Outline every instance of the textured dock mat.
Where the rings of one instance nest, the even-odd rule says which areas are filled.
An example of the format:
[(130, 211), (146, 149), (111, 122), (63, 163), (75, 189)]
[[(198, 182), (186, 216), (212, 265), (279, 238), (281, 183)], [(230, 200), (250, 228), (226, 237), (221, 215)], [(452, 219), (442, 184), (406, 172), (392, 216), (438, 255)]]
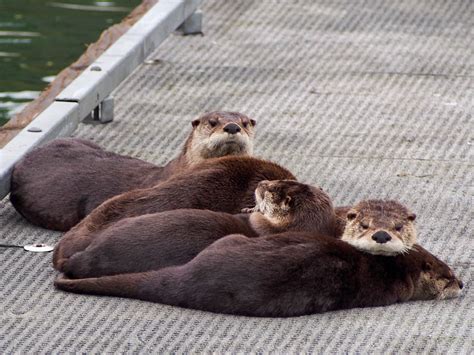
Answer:
[[(0, 353), (17, 353), (66, 351), (89, 353), (122, 352), (233, 352), (428, 353), (473, 353), (474, 311), (473, 278), (474, 252), (472, 196), (473, 92), (474, 58), (472, 50), (473, 4), (470, 0), (434, 1), (427, 0), (387, 1), (321, 1), (305, 0), (223, 1), (205, 1), (204, 36), (172, 36), (115, 91), (116, 119), (108, 125), (81, 125), (74, 135), (92, 140), (110, 150), (162, 164), (174, 156), (191, 128), (190, 120), (205, 111), (221, 109), (241, 111), (257, 119), (256, 155), (276, 161), (290, 169), (303, 181), (321, 185), (334, 199), (336, 204), (349, 204), (365, 198), (391, 198), (400, 200), (418, 213), (419, 242), (451, 265), (466, 285), (461, 297), (455, 300), (406, 303), (382, 308), (358, 309), (287, 319), (246, 318), (214, 314), (125, 299), (74, 295), (56, 291), (53, 286), (55, 275), (50, 263), (51, 255), (26, 253), (16, 249), (0, 250)], [(0, 202), (0, 241), (21, 244), (36, 241), (54, 244), (61, 235), (28, 225), (13, 209), (7, 199)]]

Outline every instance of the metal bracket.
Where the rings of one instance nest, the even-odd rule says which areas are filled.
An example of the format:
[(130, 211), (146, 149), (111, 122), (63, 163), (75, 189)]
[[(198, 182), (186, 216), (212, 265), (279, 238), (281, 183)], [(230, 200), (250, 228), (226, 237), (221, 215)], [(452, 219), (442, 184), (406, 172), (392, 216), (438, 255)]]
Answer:
[(113, 121), (114, 117), (114, 97), (108, 95), (96, 108), (95, 106), (94, 110), (83, 120), (90, 123), (92, 121), (97, 121), (103, 124)]
[(199, 10), (197, 10), (191, 14), (183, 23), (178, 29), (180, 31), (185, 35), (200, 34), (202, 34), (202, 26), (203, 12)]

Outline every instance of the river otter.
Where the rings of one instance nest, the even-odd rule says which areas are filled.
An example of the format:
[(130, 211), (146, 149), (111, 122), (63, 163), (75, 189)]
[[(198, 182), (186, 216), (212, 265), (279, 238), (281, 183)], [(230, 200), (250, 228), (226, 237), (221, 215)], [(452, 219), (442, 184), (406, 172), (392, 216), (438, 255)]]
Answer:
[(242, 114), (233, 112), (210, 112), (192, 121), (193, 130), (189, 136), (180, 155), (162, 168), (138, 159), (128, 157), (105, 151), (94, 143), (79, 139), (58, 139), (28, 153), (14, 168), (12, 174), (10, 200), (17, 211), (33, 224), (53, 230), (67, 231), (75, 225), (100, 204), (109, 198), (134, 189), (150, 187), (176, 173), (210, 158), (231, 155), (251, 155), (253, 150), (253, 141), (255, 121)]
[(414, 223), (416, 215), (398, 202), (390, 200), (367, 200), (360, 202), (353, 207), (346, 210), (346, 224), (341, 239), (361, 250), (380, 255), (394, 255), (408, 252), (416, 242), (417, 233)]
[[(254, 205), (254, 192), (259, 182), (263, 180), (297, 180), (289, 171), (274, 163), (250, 157), (225, 157), (209, 159), (176, 175), (169, 179), (151, 188), (134, 190), (112, 198), (108, 200), (94, 210), (79, 223), (63, 236), (62, 240), (66, 241), (75, 239), (74, 244), (81, 250), (85, 249), (80, 244), (88, 245), (93, 233), (97, 233), (118, 220), (126, 218), (184, 208), (197, 209), (203, 209), (234, 214), (240, 213), (243, 208)], [(55, 265), (59, 256), (56, 251), (52, 257)], [(67, 258), (72, 255), (65, 253), (61, 258)]]
[(264, 180), (257, 185), (255, 192), (255, 207), (242, 209), (242, 212), (251, 213), (250, 220), (255, 230), (261, 235), (280, 233), (284, 231), (300, 231), (312, 232), (337, 237), (341, 235), (342, 230), (338, 222), (338, 218), (336, 214), (330, 198), (321, 188), (305, 184), (292, 180), (276, 180), (272, 181)]
[(378, 256), (362, 252), (342, 241), (334, 238), (289, 232), (282, 234), (249, 239), (241, 235), (230, 235), (215, 242), (186, 264), (148, 272), (80, 279), (68, 279), (61, 276), (54, 281), (57, 288), (71, 292), (124, 297), (213, 312), (250, 316), (275, 317), (298, 316), (334, 310), (361, 307), (381, 306), (413, 300), (441, 299), (459, 296), (462, 284), (447, 265), (418, 245), (406, 253), (391, 257)]
[[(335, 228), (336, 216), (329, 196), (319, 188), (289, 180), (259, 182), (256, 193), (259, 208), (254, 210), (250, 215), (242, 214), (234, 215), (206, 210), (181, 209), (123, 219), (113, 224), (103, 231), (91, 235), (90, 244), (84, 249), (77, 249), (75, 239), (61, 240), (56, 247), (57, 261), (55, 267), (71, 278), (95, 277), (107, 275), (155, 270), (168, 266), (185, 264), (213, 242), (227, 235), (237, 233), (252, 237), (286, 231), (302, 231), (332, 235), (336, 233)], [(65, 254), (72, 255), (69, 259), (60, 257)], [(78, 247), (85, 248), (82, 242)]]

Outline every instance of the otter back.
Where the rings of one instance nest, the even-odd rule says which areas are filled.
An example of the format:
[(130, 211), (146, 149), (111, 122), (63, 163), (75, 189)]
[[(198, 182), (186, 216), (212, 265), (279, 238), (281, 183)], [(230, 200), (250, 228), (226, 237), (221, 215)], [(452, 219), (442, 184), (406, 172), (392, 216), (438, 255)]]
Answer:
[(282, 317), (297, 316), (347, 308), (380, 306), (417, 299), (433, 299), (457, 296), (463, 285), (454, 275), (448, 266), (420, 247), (403, 255), (392, 257), (381, 257), (361, 252), (348, 244), (337, 239), (304, 234), (286, 233), (267, 237), (249, 238), (239, 235), (231, 235), (212, 244), (187, 264), (143, 273), (125, 274), (85, 279), (72, 279), (58, 278), (55, 283), (58, 288), (72, 292), (126, 297), (207, 311), (251, 316)]
[[(201, 251), (218, 239), (230, 234), (240, 233), (250, 237), (258, 237), (257, 233), (251, 228), (247, 215), (234, 215), (206, 210), (179, 209), (175, 210), (123, 219), (92, 236), (91, 243), (84, 249), (75, 253), (68, 259), (60, 259), (56, 268), (72, 278), (94, 277), (107, 275), (154, 270), (169, 266), (184, 264), (192, 259)], [(66, 241), (61, 240), (56, 247), (58, 255), (70, 254), (72, 249), (77, 249), (74, 239)]]
[(12, 174), (10, 200), (15, 209), (28, 221), (44, 228), (64, 231), (68, 230), (82, 219), (93, 209), (108, 198), (132, 189), (152, 186), (160, 177), (163, 169), (141, 160), (120, 155), (106, 151), (91, 142), (79, 139), (58, 139), (28, 153), (14, 168)]

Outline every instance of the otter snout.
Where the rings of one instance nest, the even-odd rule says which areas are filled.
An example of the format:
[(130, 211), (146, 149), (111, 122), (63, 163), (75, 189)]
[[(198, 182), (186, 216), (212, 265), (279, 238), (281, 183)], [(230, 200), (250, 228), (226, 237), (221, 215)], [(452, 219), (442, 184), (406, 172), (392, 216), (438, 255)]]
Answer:
[(226, 132), (233, 135), (238, 133), (241, 131), (241, 127), (240, 126), (236, 124), (231, 122), (231, 123), (226, 124), (223, 129), (224, 131), (225, 132)]
[(261, 180), (257, 185), (255, 192), (255, 196), (261, 200), (263, 200), (265, 195), (265, 191), (267, 191), (269, 183), (269, 181), (267, 180)]
[(392, 239), (392, 238), (387, 232), (383, 231), (379, 231), (372, 235), (372, 239), (377, 243), (383, 244), (386, 243)]
[(456, 278), (454, 278), (448, 282), (445, 286), (444, 289), (439, 290), (440, 292), (439, 296), (437, 297), (440, 299), (446, 299), (455, 298), (459, 296), (464, 286), (463, 282)]

